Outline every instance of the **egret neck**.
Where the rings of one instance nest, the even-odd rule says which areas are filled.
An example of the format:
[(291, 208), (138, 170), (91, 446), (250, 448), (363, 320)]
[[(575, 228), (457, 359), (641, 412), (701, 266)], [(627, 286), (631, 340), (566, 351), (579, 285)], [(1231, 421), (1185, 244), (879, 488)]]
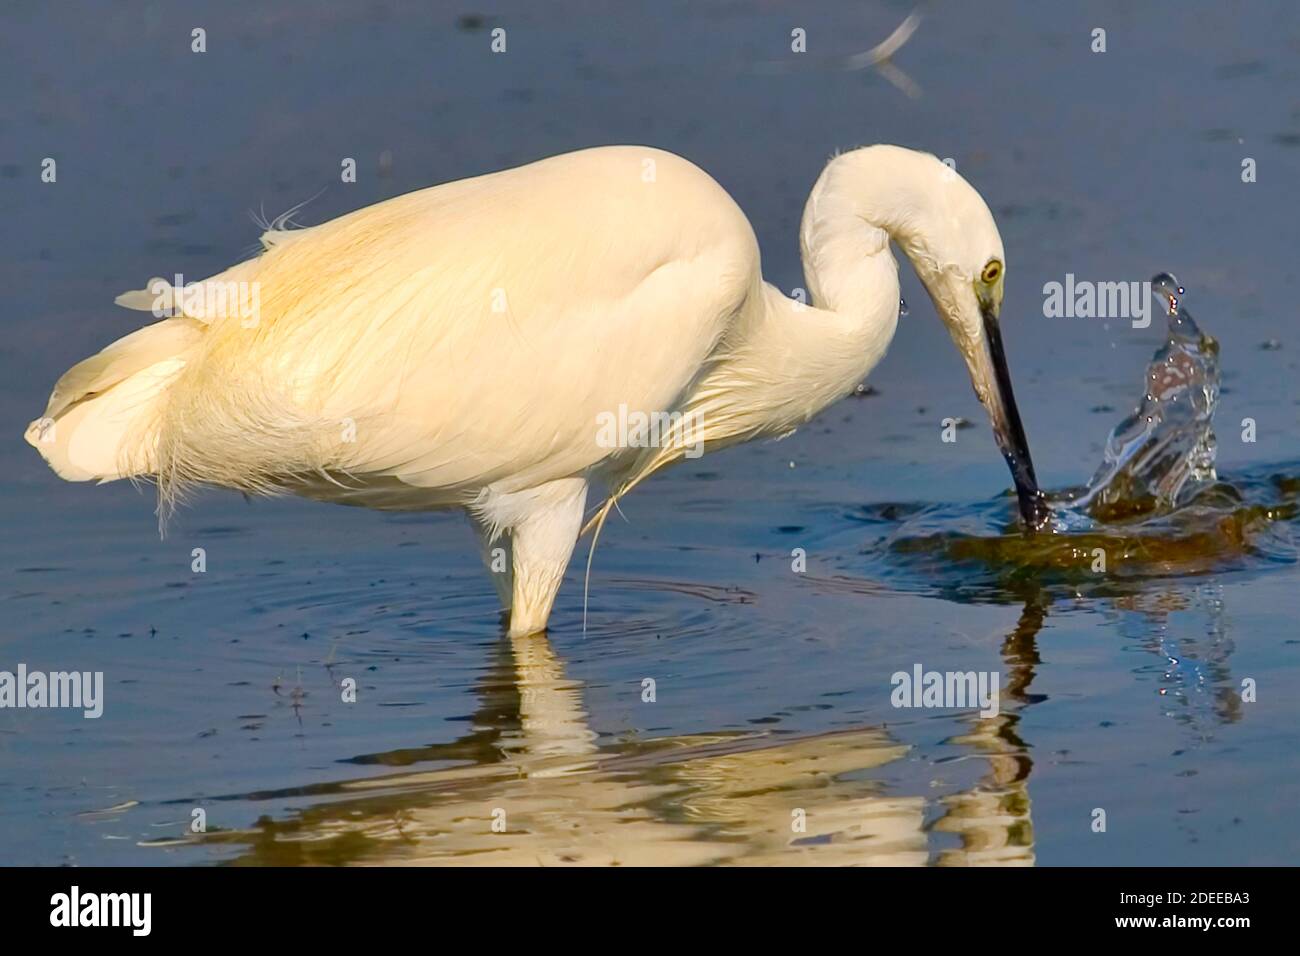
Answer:
[[(820, 351), (834, 355), (850, 342), (860, 349), (861, 362), (836, 369), (847, 376), (834, 384), (840, 395), (878, 362), (896, 331), (899, 297), (897, 265), (889, 247), (892, 239), (910, 260), (966, 364), (974, 390), (990, 416), (996, 439), (1012, 473), (1022, 518), (1032, 531), (1044, 526), (1050, 512), (1038, 486), (1023, 426), (1017, 409), (999, 327), (1005, 268), (1002, 242), (994, 220), (982, 198), (955, 170), (935, 157), (892, 146), (872, 146), (839, 155), (826, 166), (806, 204), (801, 230), (801, 254), (814, 308), (839, 316), (839, 323), (823, 318), (834, 346), (821, 345)], [(792, 302), (787, 311), (798, 313), (800, 304)]]

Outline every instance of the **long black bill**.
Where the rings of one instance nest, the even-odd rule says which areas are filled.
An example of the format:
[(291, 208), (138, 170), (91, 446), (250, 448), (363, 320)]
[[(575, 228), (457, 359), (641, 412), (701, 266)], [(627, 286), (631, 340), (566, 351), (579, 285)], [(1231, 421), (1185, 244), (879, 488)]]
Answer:
[(997, 317), (991, 309), (981, 308), (985, 339), (995, 392), (990, 398), (989, 410), (998, 444), (1007, 462), (1012, 475), (1019, 503), (1020, 514), (1027, 528), (1032, 531), (1039, 530), (1047, 524), (1051, 512), (1037, 482), (1027, 441), (1015, 399)]

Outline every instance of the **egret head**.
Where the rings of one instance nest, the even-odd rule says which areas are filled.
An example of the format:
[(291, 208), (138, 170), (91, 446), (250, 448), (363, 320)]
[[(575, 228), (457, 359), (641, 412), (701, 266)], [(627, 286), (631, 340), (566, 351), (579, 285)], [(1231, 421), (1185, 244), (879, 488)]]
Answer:
[(1050, 514), (1037, 483), (1021, 419), (1016, 404), (999, 326), (1006, 268), (1003, 244), (993, 216), (979, 193), (949, 165), (928, 154), (890, 146), (875, 146), (857, 152), (868, 155), (863, 182), (872, 184), (860, 208), (864, 219), (887, 230), (909, 258), (965, 362), (977, 396), (990, 416), (996, 440), (1011, 470), (1022, 516), (1029, 528), (1041, 528)]

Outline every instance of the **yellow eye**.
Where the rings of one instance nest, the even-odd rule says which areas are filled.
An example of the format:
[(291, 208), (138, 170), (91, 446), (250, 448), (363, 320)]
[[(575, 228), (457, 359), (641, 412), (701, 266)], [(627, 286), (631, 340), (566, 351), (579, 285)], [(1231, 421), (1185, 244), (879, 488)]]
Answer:
[(986, 264), (981, 274), (981, 280), (988, 285), (993, 285), (1001, 275), (1002, 271), (1002, 265), (999, 260), (993, 259)]

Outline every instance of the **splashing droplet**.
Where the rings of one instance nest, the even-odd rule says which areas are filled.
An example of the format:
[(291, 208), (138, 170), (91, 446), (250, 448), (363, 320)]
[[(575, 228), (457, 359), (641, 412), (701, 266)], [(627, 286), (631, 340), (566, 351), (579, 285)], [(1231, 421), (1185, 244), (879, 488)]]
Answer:
[(1167, 309), (1167, 314), (1171, 316), (1179, 315), (1179, 299), (1185, 291), (1172, 274), (1167, 272), (1158, 273), (1151, 281), (1152, 294), (1164, 302)]
[(909, 313), (909, 308), (904, 298), (900, 296), (899, 307), (899, 316), (907, 316)]
[(1162, 273), (1151, 279), (1152, 295), (1159, 301), (1169, 303), (1166, 341), (1147, 367), (1147, 389), (1137, 410), (1113, 429), (1106, 444), (1104, 461), (1081, 495), (1072, 496), (1061, 503), (1098, 517), (1176, 508), (1215, 479), (1216, 440), (1213, 429), (1213, 417), (1219, 394), (1218, 342), (1202, 332), (1178, 299), (1185, 292), (1170, 273)]

